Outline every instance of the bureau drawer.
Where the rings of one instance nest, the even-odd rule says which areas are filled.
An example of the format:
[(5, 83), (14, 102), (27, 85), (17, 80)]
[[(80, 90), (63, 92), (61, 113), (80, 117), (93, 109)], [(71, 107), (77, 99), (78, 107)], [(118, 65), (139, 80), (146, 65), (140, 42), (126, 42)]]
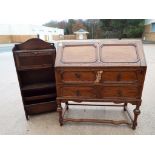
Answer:
[(104, 71), (102, 75), (101, 81), (105, 83), (110, 83), (121, 82), (123, 83), (124, 81), (124, 83), (128, 82), (129, 83), (138, 82), (137, 72), (135, 71)]
[(73, 71), (68, 72), (70, 71), (65, 71), (62, 73), (62, 77), (61, 78), (63, 82), (91, 82), (95, 81), (96, 77), (95, 72), (91, 71), (77, 71), (79, 72)]
[(39, 51), (35, 50), (33, 51), (23, 52), (19, 53), (21, 52), (15, 54), (15, 58), (17, 63), (17, 69), (23, 69), (36, 68), (47, 67), (54, 66), (55, 58), (55, 53), (52, 52), (54, 51), (48, 51), (50, 50), (46, 51), (47, 50), (43, 51)]
[(91, 98), (96, 98), (96, 93), (94, 88), (93, 87), (83, 86), (65, 86), (61, 88), (61, 93), (63, 97), (76, 97)]
[(138, 78), (137, 71), (104, 71), (104, 68), (103, 70), (93, 71), (65, 71), (61, 73), (61, 78), (62, 82), (67, 82), (65, 83), (73, 82), (88, 83), (92, 82), (94, 83), (98, 77), (99, 75), (101, 78), (102, 79), (98, 80), (98, 83), (133, 83), (138, 82)]
[(136, 98), (140, 97), (139, 88), (135, 86), (104, 86), (103, 88), (102, 86), (101, 93), (101, 98), (114, 98), (112, 97), (116, 98), (114, 97), (119, 98)]

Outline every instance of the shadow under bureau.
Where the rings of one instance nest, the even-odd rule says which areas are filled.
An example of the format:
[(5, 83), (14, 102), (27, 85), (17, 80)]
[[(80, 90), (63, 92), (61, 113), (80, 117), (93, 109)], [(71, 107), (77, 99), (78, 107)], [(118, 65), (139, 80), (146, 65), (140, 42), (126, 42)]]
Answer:
[[(131, 125), (134, 130), (137, 125), (137, 118), (140, 113), (140, 107), (142, 100), (142, 93), (146, 70), (146, 64), (142, 45), (142, 41), (123, 40), (119, 40), (113, 41), (109, 41), (89, 42), (69, 42), (59, 43), (58, 48), (56, 59), (55, 68), (56, 83), (57, 95), (57, 110), (59, 113), (59, 121), (61, 126), (66, 121), (85, 122), (109, 123), (116, 124), (127, 124)], [(115, 106), (122, 106), (124, 110), (128, 112), (130, 119), (131, 117), (131, 122), (124, 120), (117, 121), (115, 120), (92, 119), (74, 118), (68, 118), (64, 117), (66, 111), (69, 107), (69, 105), (72, 105), (69, 101), (74, 101), (78, 103), (73, 105), (79, 105), (78, 102), (83, 102), (79, 104), (82, 105), (109, 106), (103, 103), (108, 102), (113, 102)], [(133, 118), (127, 110), (128, 102), (136, 107), (133, 111)], [(91, 102), (95, 104), (87, 104), (84, 102)], [(62, 108), (62, 103), (65, 103), (65, 108)]]

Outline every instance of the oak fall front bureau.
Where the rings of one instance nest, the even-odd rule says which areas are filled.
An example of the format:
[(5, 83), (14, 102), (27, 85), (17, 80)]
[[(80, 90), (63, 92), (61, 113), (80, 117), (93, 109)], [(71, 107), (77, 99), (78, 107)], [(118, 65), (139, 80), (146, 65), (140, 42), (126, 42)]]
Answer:
[[(137, 118), (140, 113), (140, 109), (142, 93), (146, 70), (146, 64), (141, 41), (123, 40), (116, 40), (118, 41), (82, 42), (77, 42), (63, 43), (59, 44), (56, 58), (55, 69), (56, 80), (57, 94), (57, 103), (59, 115), (59, 120), (61, 126), (65, 121), (87, 122), (91, 122), (121, 124), (131, 124), (134, 130), (137, 125)], [(104, 102), (113, 102), (115, 106), (122, 106), (128, 113), (131, 119), (131, 123), (127, 121), (123, 120), (118, 121), (114, 120), (88, 119), (82, 119), (64, 118), (64, 114), (67, 109), (68, 111), (68, 105), (73, 105), (67, 101), (83, 102), (81, 103), (85, 105), (87, 104), (83, 101), (90, 102), (97, 102), (101, 105), (105, 106)], [(134, 117), (133, 119), (127, 110), (127, 104), (129, 103), (135, 106), (134, 113)], [(61, 104), (63, 102), (67, 103), (66, 104), (64, 111)]]

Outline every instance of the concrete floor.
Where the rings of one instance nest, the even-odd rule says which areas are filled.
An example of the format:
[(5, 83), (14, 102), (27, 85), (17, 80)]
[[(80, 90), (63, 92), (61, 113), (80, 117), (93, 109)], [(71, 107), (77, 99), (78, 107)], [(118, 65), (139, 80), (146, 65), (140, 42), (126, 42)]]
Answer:
[[(87, 134), (102, 135), (106, 134), (111, 135), (113, 134), (118, 135), (151, 134), (155, 134), (155, 106), (154, 102), (155, 88), (155, 44), (145, 44), (144, 49), (147, 61), (148, 66), (144, 88), (143, 93), (143, 102), (141, 108), (141, 114), (138, 120), (138, 126), (136, 130), (133, 130), (126, 125), (122, 125), (118, 126), (105, 124), (83, 123), (67, 123), (62, 127), (59, 126), (58, 120), (58, 116), (57, 112), (39, 115), (31, 116), (29, 121), (26, 121), (25, 117), (21, 98), (16, 74), (14, 64), (12, 53), (1, 53), (0, 56), (0, 134), (16, 134), (14, 135), (23, 134), (64, 134), (62, 135), (75, 134), (77, 135), (82, 134)], [(72, 116), (94, 117), (107, 118), (112, 118), (119, 119), (123, 117), (127, 118), (125, 114), (123, 113), (122, 109), (116, 108), (109, 108), (105, 107), (101, 108), (77, 107), (71, 107), (70, 112)]]

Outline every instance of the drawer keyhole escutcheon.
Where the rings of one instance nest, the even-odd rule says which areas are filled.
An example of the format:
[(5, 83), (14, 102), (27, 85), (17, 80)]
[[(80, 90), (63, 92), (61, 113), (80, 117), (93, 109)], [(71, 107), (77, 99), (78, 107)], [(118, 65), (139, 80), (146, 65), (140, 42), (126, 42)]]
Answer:
[(97, 71), (95, 83), (99, 83), (101, 79), (103, 71)]

